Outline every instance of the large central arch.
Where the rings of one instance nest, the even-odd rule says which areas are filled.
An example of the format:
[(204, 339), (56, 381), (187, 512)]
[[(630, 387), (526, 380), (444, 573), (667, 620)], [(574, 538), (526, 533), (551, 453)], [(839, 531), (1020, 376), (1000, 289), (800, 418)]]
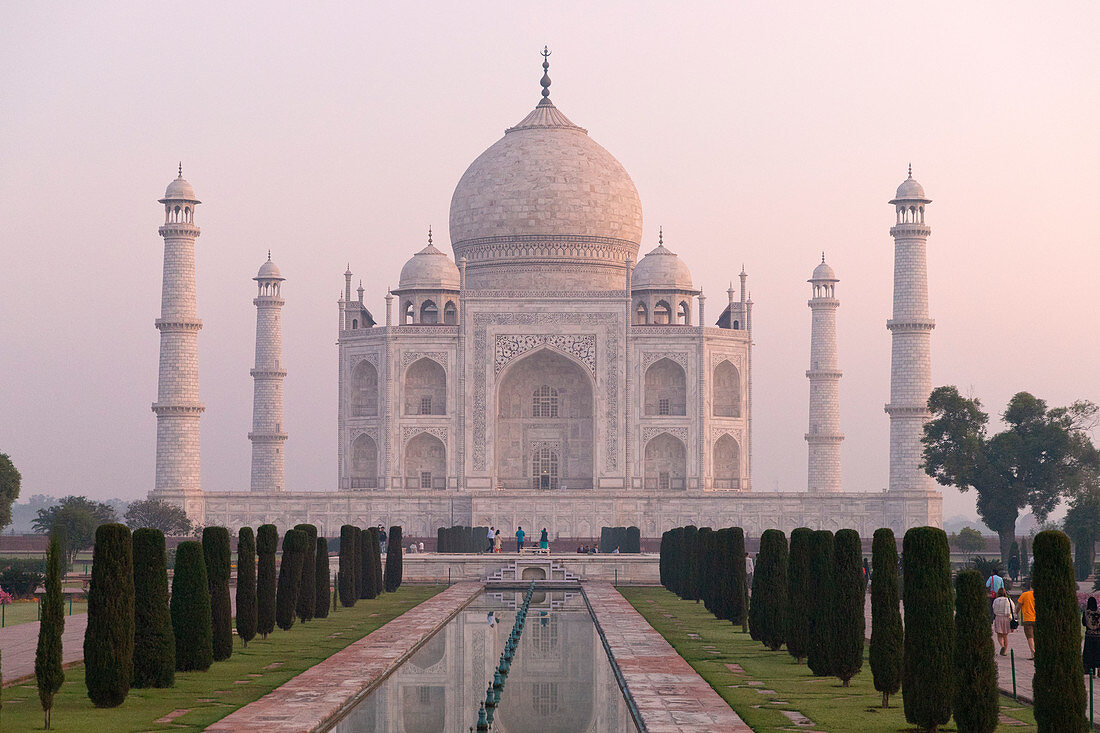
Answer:
[[(585, 489), (594, 487), (594, 386), (589, 371), (572, 359), (546, 347), (520, 357), (507, 367), (498, 383), (496, 421), (496, 466), (497, 484), (505, 488), (550, 488)], [(557, 476), (553, 475), (551, 466), (557, 466)], [(541, 471), (546, 475), (534, 475)]]

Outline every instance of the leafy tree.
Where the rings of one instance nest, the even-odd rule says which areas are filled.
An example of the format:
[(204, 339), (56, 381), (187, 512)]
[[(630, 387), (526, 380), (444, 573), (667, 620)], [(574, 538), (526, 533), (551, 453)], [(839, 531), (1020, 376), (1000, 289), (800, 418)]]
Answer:
[(299, 530), (292, 529), (285, 534), (282, 546), (282, 559), (279, 572), (276, 601), (276, 624), (286, 632), (294, 625), (305, 547), (308, 539), (305, 533)]
[(1002, 561), (1007, 561), (1019, 511), (1029, 505), (1039, 522), (1043, 522), (1064, 496), (1075, 494), (1100, 465), (1100, 457), (1087, 435), (1097, 415), (1097, 405), (1079, 400), (1068, 407), (1048, 408), (1044, 401), (1024, 392), (1014, 394), (1002, 416), (1007, 429), (990, 437), (986, 434), (988, 418), (977, 398), (963, 398), (954, 386), (946, 386), (935, 389), (927, 402), (934, 418), (926, 423), (922, 440), (925, 471), (943, 485), (954, 486), (965, 492), (974, 487), (978, 494), (977, 509), (984, 523), (999, 534)]
[(813, 605), (808, 618), (809, 632), (809, 641), (806, 652), (807, 664), (815, 676), (832, 676), (833, 670), (831, 655), (834, 647), (832, 636), (834, 632), (835, 584), (834, 538), (832, 532), (825, 530), (813, 531), (811, 538), (810, 559), (810, 600)]
[(131, 533), (125, 525), (107, 522), (96, 529), (91, 578), (88, 593), (87, 624), (83, 646), (87, 694), (97, 708), (118, 707), (128, 694), (133, 673), (134, 631), (134, 582)]
[(132, 688), (165, 688), (174, 685), (175, 663), (175, 644), (170, 609), (165, 536), (158, 528), (140, 528), (133, 531), (132, 539), (134, 566), (134, 606), (135, 616), (134, 639), (134, 662)]
[(303, 560), (297, 606), (297, 616), (304, 623), (313, 619), (315, 613), (316, 599), (316, 566), (317, 528), (312, 524), (299, 524), (294, 527), (305, 534), (306, 538), (305, 547), (303, 551)]
[(358, 598), (355, 588), (355, 570), (356, 548), (355, 527), (346, 523), (341, 528), (339, 556), (339, 571), (338, 578), (340, 603), (345, 607), (353, 607)]
[(906, 720), (926, 731), (935, 731), (950, 719), (953, 687), (954, 629), (951, 576), (947, 535), (940, 529), (929, 526), (908, 529), (903, 539), (904, 589), (904, 651), (902, 677), (902, 693)]
[(971, 558), (968, 562), (969, 567), (982, 575), (984, 580), (995, 574), (999, 575), (1003, 577), (1002, 562), (998, 559), (990, 559), (976, 556)]
[(789, 610), (786, 638), (787, 651), (800, 664), (807, 655), (810, 639), (810, 628), (809, 619), (818, 609), (818, 603), (811, 593), (811, 552), (813, 531), (805, 526), (791, 530), (788, 569), (788, 588)]
[(1070, 553), (1070, 540), (1063, 532), (1048, 530), (1035, 535), (1033, 546), (1034, 562), (1032, 581), (1036, 604), (1035, 657), (1033, 684), (1034, 712), (1040, 733), (1083, 733), (1088, 727), (1080, 645), (1080, 620)]
[(762, 534), (760, 544), (760, 558), (754, 570), (753, 592), (749, 611), (752, 625), (759, 641), (773, 651), (777, 651), (783, 644), (788, 615), (787, 580), (788, 549), (785, 535), (778, 529), (768, 529)]
[(264, 639), (274, 630), (276, 618), (276, 594), (277, 590), (276, 555), (279, 540), (276, 526), (272, 524), (260, 525), (257, 534), (257, 554), (258, 558), (257, 581), (257, 631)]
[(245, 647), (256, 636), (258, 624), (256, 544), (252, 528), (246, 526), (239, 528), (237, 548), (237, 573), (235, 622), (238, 635)]
[(90, 500), (82, 496), (66, 496), (54, 505), (37, 511), (37, 518), (32, 521), (33, 530), (39, 534), (51, 534), (59, 530), (64, 531), (63, 551), (70, 564), (77, 553), (90, 547), (95, 539), (97, 527), (103, 524), (116, 522), (115, 510), (107, 504)]
[(1019, 544), (1014, 540), (1011, 546), (1008, 564), (1008, 573), (1012, 580), (1015, 581), (1019, 578), (1020, 564), (1020, 551)]
[(882, 528), (875, 531), (872, 544), (872, 575), (871, 579), (872, 629), (869, 647), (869, 660), (874, 680), (874, 688), (882, 693), (882, 708), (889, 708), (889, 696), (900, 690), (903, 647), (903, 631), (899, 608), (898, 585), (898, 559), (896, 542), (892, 529)]
[(156, 497), (151, 497), (144, 500), (139, 500), (130, 504), (124, 516), (125, 523), (132, 529), (136, 529), (145, 527), (159, 530), (167, 536), (189, 536), (193, 529), (192, 523), (182, 508)]
[(44, 724), (46, 729), (50, 729), (50, 717), (54, 695), (60, 690), (65, 677), (62, 667), (62, 637), (64, 630), (64, 603), (61, 586), (61, 546), (55, 535), (50, 539), (47, 558), (47, 570), (45, 584), (45, 596), (40, 607), (41, 616), (35, 661), (35, 674), (39, 697), (44, 713)]
[(176, 671), (204, 671), (209, 668), (213, 661), (211, 600), (202, 545), (196, 541), (184, 541), (177, 546), (170, 604), (175, 645)]
[(949, 545), (954, 549), (963, 553), (969, 554), (981, 551), (985, 546), (985, 541), (980, 531), (971, 527), (967, 526), (960, 529), (958, 533), (954, 533), (949, 536)]
[(1100, 486), (1090, 485), (1087, 490), (1082, 491), (1073, 498), (1063, 524), (1064, 531), (1070, 537), (1075, 549), (1075, 577), (1082, 582), (1091, 574), (1095, 558), (1095, 545), (1100, 525)]
[(316, 541), (315, 560), (315, 606), (314, 613), (315, 617), (320, 619), (327, 618), (330, 606), (329, 584), (330, 580), (330, 573), (328, 549), (327, 541), (322, 537), (318, 537)]
[(12, 522), (11, 509), (12, 505), (19, 496), (21, 484), (21, 475), (7, 454), (0, 453), (0, 531)]
[(389, 540), (384, 579), (384, 588), (386, 592), (394, 592), (399, 588), (402, 582), (402, 526), (391, 526), (388, 535)]
[(833, 637), (834, 646), (831, 655), (833, 672), (842, 682), (844, 687), (849, 687), (851, 677), (861, 671), (864, 651), (865, 611), (865, 593), (862, 574), (862, 543), (856, 530), (844, 529), (837, 532), (834, 538), (835, 586), (835, 627)]
[(956, 581), (955, 614), (954, 693), (953, 712), (959, 733), (991, 733), (997, 726), (999, 718), (999, 694), (997, 686), (997, 670), (994, 662), (992, 638), (989, 629), (989, 605), (983, 577), (975, 571), (965, 570), (958, 574)]
[(229, 584), (231, 572), (231, 549), (228, 529), (224, 527), (206, 527), (203, 531), (202, 541), (210, 591), (212, 616), (212, 644), (214, 661), (222, 661), (231, 657), (233, 644), (232, 637), (232, 611)]

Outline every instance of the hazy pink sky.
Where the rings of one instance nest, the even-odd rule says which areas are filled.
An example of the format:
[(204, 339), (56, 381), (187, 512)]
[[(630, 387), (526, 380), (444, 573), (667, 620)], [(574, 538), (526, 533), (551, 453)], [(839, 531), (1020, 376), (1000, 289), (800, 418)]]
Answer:
[[(640, 191), (646, 220), (643, 253), (654, 247), (659, 224), (708, 297), (708, 321), (718, 317), (728, 284), (745, 263), (755, 304), (754, 478), (757, 490), (805, 489), (810, 274), (824, 249), (839, 278), (845, 489), (875, 491), (886, 485), (889, 369), (893, 210), (888, 204), (909, 160), (933, 202), (928, 211), (934, 384), (955, 383), (998, 413), (1012, 393), (1024, 388), (1055, 404), (1100, 397), (1096, 296), (1100, 261), (1095, 224), (1100, 148), (1100, 78), (1096, 42), (1100, 8), (1096, 3), (862, 3), (857, 6), (783, 3), (465, 3), (453, 6), (206, 3), (97, 3), (80, 11), (34, 3), (8, 4), (0, 34), (0, 444), (23, 472), (23, 492), (138, 498), (153, 485), (159, 296), (162, 258), (160, 198), (180, 159), (201, 200), (197, 249), (204, 486), (219, 490), (248, 488), (254, 335), (253, 278), (269, 247), (286, 277), (284, 328), (288, 487), (327, 490), (336, 484), (336, 305), (346, 263), (365, 281), (367, 306), (382, 320), (385, 291), (432, 224), (445, 251), (450, 193), (468, 164), (538, 102), (541, 46), (550, 44), (553, 102), (623, 163)], [(974, 497), (946, 490), (944, 514), (973, 513)]]

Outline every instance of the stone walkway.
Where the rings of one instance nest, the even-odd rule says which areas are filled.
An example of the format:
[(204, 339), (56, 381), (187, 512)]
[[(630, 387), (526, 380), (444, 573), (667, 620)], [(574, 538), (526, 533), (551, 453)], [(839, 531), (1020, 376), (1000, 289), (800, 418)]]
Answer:
[(584, 591), (600, 625), (649, 733), (667, 733), (685, 731), (720, 731), (734, 733), (751, 733), (750, 729), (718, 694), (626, 600), (608, 583), (591, 583), (584, 586)]
[[(5, 686), (34, 676), (34, 667), (40, 623), (35, 621), (0, 629), (0, 650), (2, 654), (0, 665)], [(63, 650), (62, 661), (64, 665), (80, 662), (83, 657), (83, 642), (87, 621), (87, 613), (65, 616), (65, 627), (62, 639)]]
[(260, 699), (239, 709), (205, 730), (225, 733), (271, 733), (313, 730), (338, 714), (400, 665), (416, 648), (482, 592), (481, 583), (459, 583), (423, 602), (351, 645), (302, 673)]

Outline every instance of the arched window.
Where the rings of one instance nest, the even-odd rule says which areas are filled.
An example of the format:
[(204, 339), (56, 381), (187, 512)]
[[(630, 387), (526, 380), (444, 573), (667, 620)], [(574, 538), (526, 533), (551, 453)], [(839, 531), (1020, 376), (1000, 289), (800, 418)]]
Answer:
[(415, 322), (415, 309), (413, 303), (410, 301), (406, 303), (402, 318), (402, 325), (411, 324)]
[(738, 330), (740, 329), (740, 325), (738, 320), (734, 320), (733, 322), (732, 329), (734, 330)]
[(353, 319), (352, 322), (352, 329), (357, 329), (358, 327), (358, 319)]
[(667, 325), (671, 323), (671, 309), (668, 303), (662, 300), (656, 303), (653, 310), (653, 323), (659, 325)]
[(543, 385), (534, 391), (532, 409), (532, 416), (538, 418), (555, 418), (559, 415), (558, 410), (559, 404), (557, 390), (547, 385)]
[(741, 489), (740, 480), (740, 449), (735, 439), (728, 434), (724, 434), (715, 442), (713, 450), (713, 472), (715, 489), (737, 490)]
[(365, 433), (356, 438), (351, 447), (349, 472), (350, 488), (355, 489), (370, 489), (377, 488), (378, 479), (377, 446), (374, 440)]
[(419, 322), (422, 324), (438, 324), (438, 310), (433, 301), (429, 300), (423, 303), (420, 310), (420, 318)]
[(559, 460), (558, 453), (550, 448), (545, 446), (532, 451), (532, 488), (539, 489), (557, 489), (559, 485)]
[(713, 375), (713, 414), (717, 417), (741, 417), (741, 390), (739, 373), (736, 367), (728, 360), (723, 360), (715, 369)]
[(669, 358), (663, 358), (657, 361), (646, 370), (644, 378), (644, 414), (648, 416), (661, 416), (665, 415), (682, 416), (686, 414), (686, 374), (684, 368)]
[(445, 306), (444, 311), (444, 323), (447, 325), (457, 325), (457, 309), (453, 301), (448, 301)]
[(690, 312), (688, 303), (686, 301), (682, 301), (679, 305), (677, 313), (677, 323), (681, 325), (690, 325)]
[(378, 381), (377, 370), (370, 362), (363, 360), (358, 363), (352, 372), (350, 388), (351, 413), (353, 417), (363, 417), (376, 416), (378, 412)]
[(404, 389), (405, 415), (446, 415), (446, 372), (438, 362), (428, 358), (420, 358), (406, 370)]
[(634, 323), (637, 325), (645, 325), (648, 321), (648, 312), (644, 303), (640, 302), (637, 305), (635, 313), (635, 319)]

